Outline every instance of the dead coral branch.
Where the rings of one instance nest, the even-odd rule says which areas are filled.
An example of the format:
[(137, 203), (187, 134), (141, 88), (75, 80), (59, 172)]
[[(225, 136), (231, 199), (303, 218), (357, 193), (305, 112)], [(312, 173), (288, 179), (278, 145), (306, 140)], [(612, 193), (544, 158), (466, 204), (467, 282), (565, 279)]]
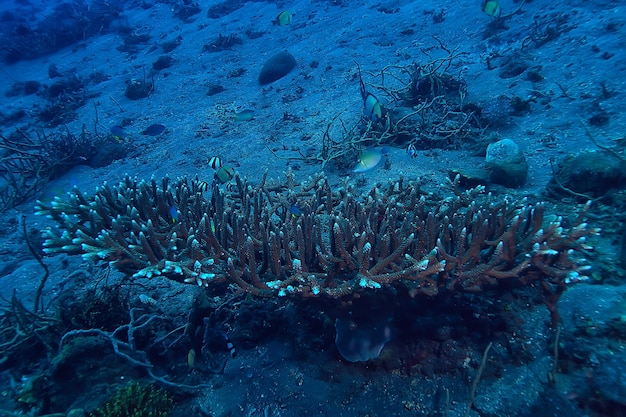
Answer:
[[(236, 176), (236, 186), (230, 192), (213, 185), (210, 198), (205, 197), (202, 186), (197, 179), (138, 181), (127, 176), (118, 186), (103, 185), (90, 197), (75, 189), (68, 200), (57, 199), (49, 204), (40, 202), (37, 211), (55, 220), (59, 227), (44, 231), (46, 253), (81, 254), (85, 259), (107, 262), (122, 272), (138, 277), (162, 276), (179, 281), (209, 286), (218, 281), (229, 281), (244, 291), (259, 296), (284, 296), (288, 295), (341, 297), (388, 287), (406, 288), (411, 295), (434, 295), (442, 291), (459, 292), (479, 292), (504, 280), (516, 281), (523, 286), (539, 280), (549, 287), (581, 279), (584, 268), (580, 252), (587, 249), (585, 238), (596, 231), (579, 220), (569, 228), (561, 217), (547, 218), (543, 204), (497, 202), (477, 193), (466, 193), (447, 200), (430, 200), (420, 193), (419, 188), (402, 180), (374, 188), (363, 198), (349, 186), (334, 192), (323, 175), (298, 185), (289, 171), (285, 182), (263, 181), (255, 186)], [(172, 223), (172, 209), (178, 219)], [(289, 208), (295, 205), (296, 213)]]

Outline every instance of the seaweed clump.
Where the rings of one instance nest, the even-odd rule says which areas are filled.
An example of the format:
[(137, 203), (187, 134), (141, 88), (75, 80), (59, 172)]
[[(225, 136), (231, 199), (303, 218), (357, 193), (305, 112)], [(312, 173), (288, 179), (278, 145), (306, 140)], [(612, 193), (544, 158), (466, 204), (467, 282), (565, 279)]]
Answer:
[(138, 100), (142, 98), (148, 97), (154, 90), (154, 76), (155, 75), (151, 74), (150, 80), (146, 80), (145, 71), (142, 80), (132, 79), (126, 82), (125, 96), (131, 100)]
[(90, 417), (164, 417), (170, 414), (174, 406), (173, 398), (167, 391), (157, 388), (153, 385), (143, 385), (134, 381), (116, 392), (112, 398), (99, 408), (90, 413)]
[(202, 52), (218, 52), (232, 49), (236, 45), (240, 45), (244, 43), (240, 37), (233, 33), (225, 36), (221, 34), (217, 35), (219, 36), (211, 42), (203, 46)]
[(7, 136), (0, 135), (0, 212), (16, 206), (26, 201), (40, 191), (50, 181), (59, 177), (77, 165), (106, 166), (115, 159), (123, 158), (129, 151), (128, 144), (120, 143), (111, 138), (111, 135), (99, 134), (90, 131), (84, 127), (79, 134), (74, 134), (67, 129), (46, 133), (42, 131), (32, 135), (18, 128), (11, 134)]

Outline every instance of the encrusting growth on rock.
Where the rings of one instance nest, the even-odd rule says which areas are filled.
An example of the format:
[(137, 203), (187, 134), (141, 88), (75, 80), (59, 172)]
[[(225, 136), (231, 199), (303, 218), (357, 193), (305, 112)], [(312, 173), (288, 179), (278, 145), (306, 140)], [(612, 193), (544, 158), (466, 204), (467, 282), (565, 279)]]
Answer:
[(57, 253), (80, 254), (87, 260), (107, 262), (120, 271), (134, 277), (165, 277), (183, 282), (206, 286), (218, 281), (229, 281), (244, 291), (259, 296), (324, 296), (336, 298), (384, 288), (405, 288), (410, 295), (435, 295), (441, 292), (480, 292), (502, 280), (515, 281), (521, 286), (539, 282), (553, 306), (567, 283), (583, 279), (586, 237), (598, 232), (583, 223), (584, 209), (575, 222), (544, 215), (545, 207), (540, 203), (495, 201), (480, 188), (456, 193), (456, 198), (436, 199), (421, 192), (417, 185), (400, 180), (375, 187), (362, 198), (347, 185), (334, 192), (322, 174), (298, 185), (289, 171), (283, 183), (264, 178), (254, 186), (238, 176), (234, 187), (227, 191), (214, 184), (208, 199), (204, 183), (196, 179), (138, 181), (127, 176), (118, 186), (100, 186), (91, 197), (74, 188), (67, 201), (57, 198), (51, 203), (38, 202), (37, 212), (56, 221), (59, 227), (44, 230), (44, 251), (49, 254)]

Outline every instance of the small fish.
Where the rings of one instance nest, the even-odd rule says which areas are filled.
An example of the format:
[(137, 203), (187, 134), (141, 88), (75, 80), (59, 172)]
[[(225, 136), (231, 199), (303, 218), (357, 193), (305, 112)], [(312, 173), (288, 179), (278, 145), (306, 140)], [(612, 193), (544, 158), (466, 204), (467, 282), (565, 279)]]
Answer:
[(38, 198), (39, 201), (46, 202), (52, 202), (56, 197), (60, 197), (65, 195), (70, 192), (73, 188), (79, 184), (79, 182), (76, 177), (72, 176), (67, 178), (64, 176), (57, 180), (52, 181), (47, 183), (44, 187), (41, 193)]
[(187, 363), (189, 368), (194, 368), (196, 357), (196, 353), (194, 349), (192, 347), (188, 352), (187, 359)]
[(216, 170), (215, 177), (219, 183), (224, 184), (229, 182), (234, 178), (235, 172), (234, 168), (233, 168), (229, 166), (222, 166)]
[(274, 24), (280, 26), (285, 26), (290, 24), (292, 20), (292, 13), (286, 10), (284, 11), (283, 11), (278, 15), (274, 21)]
[(110, 132), (115, 139), (121, 142), (125, 140), (126, 138), (126, 133), (123, 127), (122, 127), (118, 125), (115, 125), (110, 128)]
[(143, 135), (156, 136), (160, 134), (165, 130), (165, 126), (161, 124), (152, 124), (147, 128), (143, 131), (141, 132)]
[(382, 106), (378, 99), (371, 93), (367, 93), (364, 103), (365, 110), (365, 115), (369, 118), (374, 122), (381, 120), (383, 115), (382, 110)]
[(413, 143), (410, 143), (407, 148), (407, 153), (411, 159), (415, 158), (418, 156), (418, 152), (417, 149)]
[(169, 211), (171, 218), (172, 223), (176, 223), (177, 222), (179, 217), (177, 208), (175, 206), (171, 206)]
[(235, 358), (237, 353), (233, 343), (226, 333), (222, 333), (223, 338), (224, 338), (226, 343), (226, 347), (228, 348), (231, 358)]
[(376, 149), (370, 149), (363, 151), (359, 157), (358, 163), (352, 172), (359, 173), (368, 171), (376, 167), (380, 162), (384, 153), (380, 150)]
[(362, 79), (360, 67), (357, 62), (357, 66), (359, 75), (360, 91), (362, 98), (364, 102), (364, 112), (366, 116), (374, 122), (381, 120), (383, 116), (383, 108), (380, 102), (373, 94), (368, 92)]
[(215, 170), (219, 169), (223, 164), (221, 158), (217, 157), (211, 157), (208, 162), (210, 167)]
[(236, 121), (249, 121), (253, 119), (254, 117), (254, 110), (247, 109), (242, 111), (235, 114), (234, 119)]
[(205, 192), (209, 190), (210, 186), (208, 182), (204, 181), (198, 181), (197, 184), (198, 190), (201, 192)]
[(291, 205), (289, 208), (289, 212), (294, 219), (300, 217), (302, 214), (302, 212), (300, 208), (295, 205)]
[(501, 8), (499, 2), (496, 0), (484, 0), (482, 3), (482, 11), (486, 14), (493, 17), (499, 17), (501, 14)]

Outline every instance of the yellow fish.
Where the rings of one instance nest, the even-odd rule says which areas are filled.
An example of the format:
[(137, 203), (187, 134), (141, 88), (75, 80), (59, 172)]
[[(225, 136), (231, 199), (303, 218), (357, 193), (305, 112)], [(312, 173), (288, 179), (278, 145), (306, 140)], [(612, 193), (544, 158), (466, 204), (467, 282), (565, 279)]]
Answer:
[(216, 170), (215, 177), (218, 181), (218, 182), (222, 184), (227, 183), (234, 178), (235, 172), (234, 168), (233, 168), (229, 166), (222, 166)]
[(187, 359), (187, 363), (189, 368), (194, 368), (196, 357), (196, 353), (194, 349), (192, 347), (188, 352)]
[(290, 24), (292, 19), (292, 13), (288, 11), (285, 10), (280, 13), (276, 18), (274, 22), (274, 24), (278, 25), (279, 26), (285, 26)]
[(490, 16), (495, 17), (499, 17), (501, 13), (500, 3), (496, 0), (484, 0), (482, 4), (482, 9), (484, 13)]
[(254, 117), (254, 111), (249, 109), (247, 109), (235, 114), (234, 116), (234, 120), (237, 121), (249, 121), (253, 119)]
[(380, 150), (376, 149), (369, 149), (362, 152), (359, 157), (358, 163), (352, 172), (358, 173), (362, 173), (370, 170), (376, 167), (380, 162), (382, 158), (383, 154)]
[(376, 122), (382, 118), (382, 107), (378, 99), (372, 94), (368, 92), (366, 96), (364, 104), (365, 108), (365, 115), (369, 118), (374, 122)]
[(361, 76), (361, 71), (358, 62), (357, 65), (359, 76), (360, 91), (362, 98), (364, 102), (364, 112), (367, 117), (374, 122), (381, 120), (383, 115), (383, 108), (379, 100), (371, 93), (367, 91), (365, 85)]

